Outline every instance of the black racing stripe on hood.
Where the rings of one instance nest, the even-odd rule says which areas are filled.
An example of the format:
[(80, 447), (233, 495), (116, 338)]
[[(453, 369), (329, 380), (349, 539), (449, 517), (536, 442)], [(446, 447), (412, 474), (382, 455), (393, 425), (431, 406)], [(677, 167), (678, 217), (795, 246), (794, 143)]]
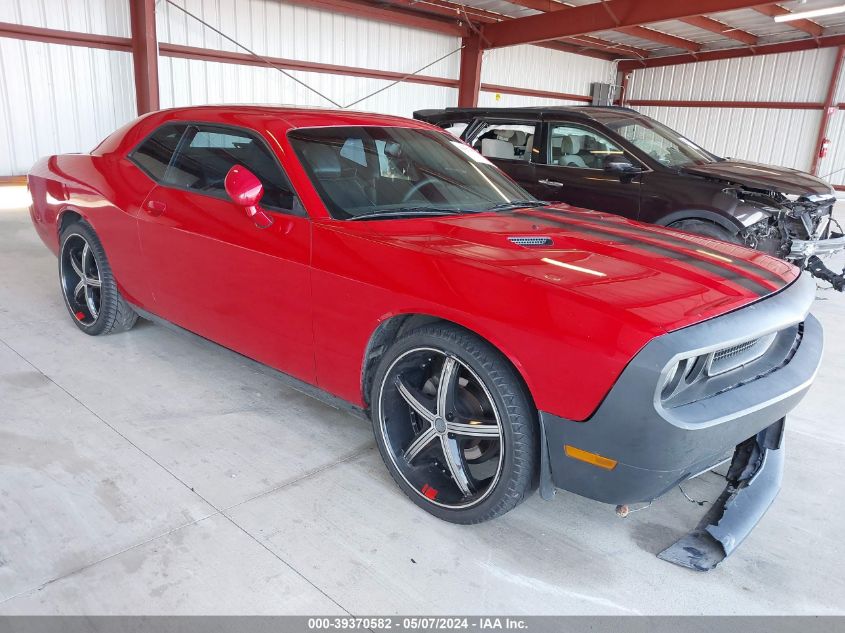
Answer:
[(586, 227), (531, 214), (531, 218), (545, 223), (549, 226), (555, 226), (594, 237), (608, 237), (619, 243), (658, 255), (666, 256), (672, 259), (680, 261), (734, 283), (761, 297), (770, 294), (773, 290), (754, 280), (741, 274), (734, 270), (721, 266), (715, 261), (706, 260), (691, 256), (670, 248), (619, 235), (618, 233), (603, 230), (599, 227)]
[[(619, 226), (619, 231), (630, 231), (642, 236), (687, 250), (693, 246), (689, 241), (659, 232), (628, 224)], [(734, 259), (731, 263), (752, 275), (762, 278), (780, 287), (785, 284), (784, 280), (777, 274), (763, 266), (744, 259)], [(578, 215), (557, 209), (545, 209), (541, 212), (561, 215), (577, 222), (583, 222), (596, 225), (600, 228), (605, 228), (605, 221), (582, 215)], [(767, 293), (774, 290), (767, 288)]]

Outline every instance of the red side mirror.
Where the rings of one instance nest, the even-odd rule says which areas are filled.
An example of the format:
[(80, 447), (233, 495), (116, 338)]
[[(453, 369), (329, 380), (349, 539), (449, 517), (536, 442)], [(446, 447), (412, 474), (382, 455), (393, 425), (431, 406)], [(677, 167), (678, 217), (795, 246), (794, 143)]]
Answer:
[(263, 186), (259, 179), (248, 169), (240, 165), (235, 165), (227, 173), (224, 184), (226, 192), (235, 204), (242, 207), (259, 228), (268, 228), (273, 222), (272, 218), (257, 206), (264, 193)]

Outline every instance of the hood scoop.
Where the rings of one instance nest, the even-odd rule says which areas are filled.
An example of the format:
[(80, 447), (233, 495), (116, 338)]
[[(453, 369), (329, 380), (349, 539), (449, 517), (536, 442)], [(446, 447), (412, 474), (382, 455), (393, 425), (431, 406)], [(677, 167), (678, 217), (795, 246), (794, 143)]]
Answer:
[(507, 238), (511, 243), (516, 245), (530, 248), (535, 247), (548, 247), (553, 246), (554, 242), (552, 238), (548, 236), (511, 236)]

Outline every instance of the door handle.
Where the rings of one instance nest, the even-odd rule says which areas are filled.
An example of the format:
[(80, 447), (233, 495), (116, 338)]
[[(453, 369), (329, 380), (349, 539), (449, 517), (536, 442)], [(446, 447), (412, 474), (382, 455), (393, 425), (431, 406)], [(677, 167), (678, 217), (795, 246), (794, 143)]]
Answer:
[(538, 181), (541, 184), (553, 187), (558, 188), (564, 187), (564, 184), (560, 182), (547, 179), (542, 179)]
[(166, 211), (166, 205), (164, 202), (153, 200), (149, 200), (146, 204), (146, 208), (148, 213), (153, 216), (157, 216), (160, 215)]

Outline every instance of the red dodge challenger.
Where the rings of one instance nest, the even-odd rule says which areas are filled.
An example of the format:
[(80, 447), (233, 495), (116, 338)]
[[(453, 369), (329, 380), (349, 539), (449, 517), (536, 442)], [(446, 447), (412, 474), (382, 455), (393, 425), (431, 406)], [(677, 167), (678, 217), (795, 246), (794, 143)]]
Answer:
[(660, 554), (663, 558), (697, 569), (710, 569), (738, 545), (767, 509), (781, 485), (784, 420), (814, 379), (822, 351), (822, 327), (809, 313), (815, 285), (790, 264), (739, 246), (533, 198), (463, 142), (426, 123), (392, 117), (339, 111), (233, 106), (184, 108), (151, 113), (114, 132), (89, 154), (51, 156), (38, 162), (29, 174), (32, 220), (43, 242), (58, 255), (60, 289), (75, 325), (90, 336), (128, 330), (139, 316), (174, 324), (278, 370), (301, 388), (370, 416), (383, 460), (398, 485), (414, 502), (437, 517), (458, 523), (477, 523), (509, 512), (536, 488), (548, 499), (557, 487), (617, 506), (651, 501), (688, 479), (730, 460), (725, 491), (697, 529)]

